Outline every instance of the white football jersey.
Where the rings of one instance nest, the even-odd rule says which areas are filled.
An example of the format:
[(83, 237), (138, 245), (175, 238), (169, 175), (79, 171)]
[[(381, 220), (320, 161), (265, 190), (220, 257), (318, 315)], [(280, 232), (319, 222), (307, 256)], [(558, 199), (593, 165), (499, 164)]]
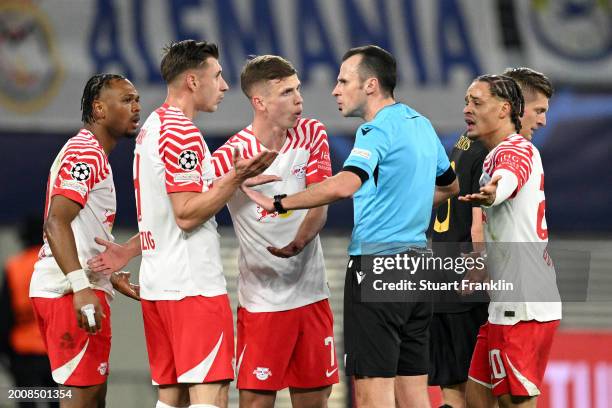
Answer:
[(512, 134), (493, 149), (487, 156), (484, 162), (480, 185), (483, 186), (491, 180), (497, 170), (511, 171), (518, 178), (518, 187), (509, 198), (500, 204), (492, 207), (483, 207), (486, 220), (485, 225), (485, 236), (487, 244), (489, 274), (493, 280), (503, 280), (514, 283), (514, 291), (497, 291), (491, 294), (492, 301), (489, 307), (489, 321), (496, 324), (514, 324), (520, 321), (536, 320), (542, 322), (561, 319), (561, 305), (553, 262), (547, 252), (548, 233), (545, 215), (544, 174), (540, 153), (533, 144), (518, 134)]
[[(80, 264), (85, 268), (87, 260), (103, 251), (105, 248), (96, 244), (93, 238), (98, 237), (111, 241), (115, 240), (111, 234), (116, 212), (116, 200), (112, 172), (106, 154), (98, 141), (90, 131), (82, 128), (77, 135), (68, 140), (55, 159), (50, 170), (47, 186), (45, 213), (46, 220), (52, 197), (62, 195), (78, 203), (82, 208), (71, 224), (75, 239)], [(69, 281), (54, 258), (45, 235), (44, 244), (39, 253), (39, 259), (35, 266), (30, 285), (30, 297), (56, 298), (72, 291)], [(94, 288), (103, 290), (113, 297), (114, 292), (108, 276), (100, 273), (94, 273), (85, 269)]]
[[(292, 242), (308, 210), (293, 210), (283, 214), (266, 211), (247, 198), (239, 189), (227, 203), (239, 243), (239, 273), (238, 291), (240, 305), (252, 312), (270, 312), (294, 309), (328, 298), (329, 293), (321, 244), (318, 234), (298, 255), (287, 259), (274, 256), (265, 249), (269, 246), (281, 248)], [(276, 159), (264, 173), (282, 177), (282, 181), (271, 183), (253, 188), (269, 196), (280, 194), (293, 194), (304, 190), (309, 184), (320, 182), (332, 174), (326, 130), (323, 124), (316, 120), (300, 119), (296, 127), (287, 131), (286, 140)], [(234, 147), (238, 147), (242, 158), (250, 158), (266, 149), (253, 134), (252, 126), (250, 125), (232, 137), (212, 155), (217, 178), (226, 173), (232, 168), (232, 156)]]
[(206, 192), (214, 179), (210, 153), (201, 133), (189, 119), (177, 108), (165, 104), (149, 115), (136, 140), (134, 164), (134, 181), (142, 255), (140, 271), (141, 298), (149, 300), (178, 300), (188, 296), (201, 295), (211, 297), (226, 293), (226, 283), (222, 271), (219, 237), (214, 217), (190, 232), (183, 232), (176, 223), (169, 194), (180, 192)]

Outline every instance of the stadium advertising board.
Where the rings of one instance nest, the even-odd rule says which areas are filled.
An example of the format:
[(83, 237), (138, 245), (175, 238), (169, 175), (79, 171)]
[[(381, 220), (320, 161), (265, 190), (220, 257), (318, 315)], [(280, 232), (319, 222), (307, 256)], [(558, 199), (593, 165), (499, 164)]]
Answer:
[(67, 131), (79, 126), (79, 101), (83, 85), (91, 74), (97, 72), (115, 72), (124, 74), (133, 81), (141, 93), (144, 112), (159, 106), (165, 95), (165, 89), (158, 68), (163, 46), (173, 40), (191, 38), (214, 41), (220, 45), (224, 74), (231, 88), (217, 114), (201, 117), (207, 131), (221, 134), (234, 131), (245, 121), (235, 122), (236, 117), (250, 118), (250, 108), (239, 88), (239, 72), (248, 54), (270, 53), (282, 55), (293, 61), (300, 74), (305, 102), (305, 114), (319, 118), (334, 132), (353, 132), (356, 123), (341, 118), (331, 94), (342, 55), (350, 47), (373, 42), (391, 51), (398, 59), (399, 86), (395, 96), (428, 115), (439, 129), (455, 129), (462, 121), (463, 94), (470, 80), (483, 72), (498, 72), (506, 65), (503, 51), (499, 49), (499, 35), (494, 2), (486, 0), (224, 0), (98, 0), (94, 1), (62, 0), (31, 2), (8, 0), (0, 3), (0, 18), (3, 28), (0, 46), (0, 122), (5, 130)]

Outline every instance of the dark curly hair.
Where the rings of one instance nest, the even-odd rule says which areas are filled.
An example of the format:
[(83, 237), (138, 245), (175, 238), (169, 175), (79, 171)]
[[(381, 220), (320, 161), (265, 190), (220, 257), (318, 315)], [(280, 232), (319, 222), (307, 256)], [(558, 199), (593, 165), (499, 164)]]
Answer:
[(490, 87), (490, 91), (492, 95), (507, 101), (511, 107), (511, 120), (515, 127), (517, 133), (520, 133), (521, 127), (520, 118), (523, 116), (525, 103), (522, 91), (520, 87), (516, 81), (510, 77), (503, 75), (483, 75), (476, 78), (475, 81), (488, 83)]
[(93, 109), (93, 101), (98, 98), (102, 89), (108, 86), (111, 81), (116, 80), (125, 80), (126, 78), (118, 74), (113, 74), (105, 73), (103, 74), (97, 74), (91, 77), (87, 82), (85, 86), (81, 100), (82, 122), (85, 124), (90, 124), (94, 122)]

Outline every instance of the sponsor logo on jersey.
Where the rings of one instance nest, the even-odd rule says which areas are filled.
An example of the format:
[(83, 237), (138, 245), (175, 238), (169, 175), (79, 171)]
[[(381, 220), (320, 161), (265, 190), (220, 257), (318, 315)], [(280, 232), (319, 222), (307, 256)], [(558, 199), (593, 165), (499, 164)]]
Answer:
[(292, 215), (294, 211), (292, 210), (287, 211), (287, 213), (283, 214), (279, 214), (278, 212), (274, 211), (268, 211), (260, 206), (256, 206), (257, 221), (258, 221), (262, 222), (264, 219), (268, 219), (278, 217), (283, 219), (288, 218)]
[(353, 148), (349, 156), (358, 156), (366, 159), (368, 161), (371, 156), (371, 152), (368, 150), (357, 148)]
[(269, 368), (263, 367), (257, 367), (253, 372), (253, 373), (256, 377), (258, 380), (263, 381), (267, 380), (272, 374)]
[(197, 183), (200, 181), (201, 177), (197, 172), (189, 172), (187, 173), (178, 173), (173, 175), (173, 179), (175, 183), (182, 182), (193, 182)]
[(105, 223), (108, 227), (111, 231), (115, 220), (116, 214), (114, 211), (110, 210), (105, 210), (105, 216), (104, 225)]
[(56, 42), (51, 23), (46, 13), (32, 2), (10, 0), (0, 2), (0, 54), (0, 103), (13, 111), (24, 113), (40, 110), (51, 102), (61, 83), (63, 73)]
[(278, 216), (278, 212), (274, 211), (269, 211), (257, 205), (256, 209), (257, 215), (257, 221), (261, 221), (266, 218), (273, 218)]
[(303, 179), (305, 177), (306, 173), (306, 163), (302, 163), (302, 164), (295, 165), (291, 170), (291, 174), (295, 176), (295, 177), (299, 179)]
[(73, 180), (62, 180), (60, 184), (60, 188), (65, 189), (71, 190), (75, 191), (84, 197), (87, 193), (87, 187), (81, 183)]

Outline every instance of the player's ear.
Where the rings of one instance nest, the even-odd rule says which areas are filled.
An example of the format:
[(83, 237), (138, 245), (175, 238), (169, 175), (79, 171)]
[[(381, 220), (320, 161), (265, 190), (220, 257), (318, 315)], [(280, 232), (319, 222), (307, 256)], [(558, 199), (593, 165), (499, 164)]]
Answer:
[(504, 100), (500, 108), (500, 112), (499, 115), (500, 119), (501, 119), (512, 116), (511, 115), (511, 106), (509, 102)]
[(194, 72), (187, 72), (184, 78), (186, 85), (188, 89), (195, 92), (198, 86), (198, 79)]
[(265, 104), (262, 96), (258, 94), (251, 96), (251, 103), (255, 111), (265, 111)]
[(106, 109), (105, 105), (101, 100), (97, 99), (93, 101), (92, 106), (94, 121), (98, 120), (102, 120), (105, 119), (106, 115)]

